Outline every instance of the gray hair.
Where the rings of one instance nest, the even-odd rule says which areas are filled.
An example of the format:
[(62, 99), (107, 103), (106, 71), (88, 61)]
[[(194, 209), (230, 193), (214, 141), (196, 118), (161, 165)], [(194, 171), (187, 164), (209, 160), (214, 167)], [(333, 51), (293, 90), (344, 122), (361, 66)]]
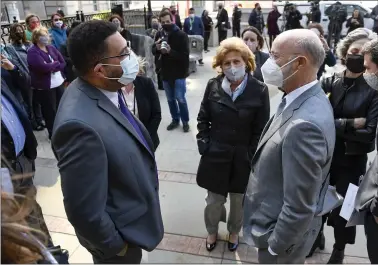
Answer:
[(313, 64), (316, 68), (318, 68), (324, 63), (325, 57), (325, 51), (321, 42), (318, 37), (316, 38), (312, 38), (304, 37), (306, 38), (299, 39), (296, 41), (295, 46), (306, 54), (310, 56)]
[(350, 45), (356, 41), (363, 39), (373, 40), (377, 39), (377, 34), (366, 28), (359, 28), (352, 31), (343, 39), (337, 44), (337, 56), (343, 59), (346, 57)]
[(362, 50), (362, 53), (363, 55), (368, 54), (371, 56), (371, 59), (374, 64), (378, 65), (378, 39), (375, 39), (370, 41), (365, 44)]

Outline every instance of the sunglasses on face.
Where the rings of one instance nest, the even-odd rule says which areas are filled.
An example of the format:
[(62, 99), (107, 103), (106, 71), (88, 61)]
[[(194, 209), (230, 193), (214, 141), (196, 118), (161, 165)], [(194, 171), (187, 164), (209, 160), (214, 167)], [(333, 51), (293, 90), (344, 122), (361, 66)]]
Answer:
[(54, 22), (60, 21), (64, 21), (61, 19), (54, 19)]

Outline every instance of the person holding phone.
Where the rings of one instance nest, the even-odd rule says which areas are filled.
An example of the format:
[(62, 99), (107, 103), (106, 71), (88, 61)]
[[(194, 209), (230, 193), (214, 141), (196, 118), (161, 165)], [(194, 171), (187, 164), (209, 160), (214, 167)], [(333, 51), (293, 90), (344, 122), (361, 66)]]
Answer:
[(325, 71), (325, 67), (327, 64), (330, 68), (336, 65), (336, 58), (332, 51), (328, 45), (326, 40), (324, 37), (324, 30), (320, 23), (310, 23), (308, 27), (308, 29), (309, 29), (316, 33), (319, 37), (322, 43), (326, 53), (326, 57), (317, 74), (318, 80), (320, 79)]

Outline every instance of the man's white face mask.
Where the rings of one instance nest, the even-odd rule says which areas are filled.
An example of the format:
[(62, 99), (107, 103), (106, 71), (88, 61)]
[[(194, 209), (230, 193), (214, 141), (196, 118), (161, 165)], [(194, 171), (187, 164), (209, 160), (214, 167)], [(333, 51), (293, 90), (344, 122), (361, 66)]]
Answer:
[(284, 82), (294, 75), (298, 72), (298, 70), (286, 77), (285, 78), (283, 72), (283, 68), (284, 68), (292, 63), (298, 58), (300, 57), (299, 55), (282, 66), (281, 67), (276, 63), (274, 59), (270, 58), (268, 58), (268, 59), (261, 68), (261, 71), (264, 79), (264, 83), (271, 85), (276, 86), (280, 88), (283, 87)]
[(377, 75), (378, 71), (374, 73), (370, 73), (366, 72), (363, 74), (363, 76), (367, 84), (371, 87), (376, 90), (378, 90), (378, 77)]

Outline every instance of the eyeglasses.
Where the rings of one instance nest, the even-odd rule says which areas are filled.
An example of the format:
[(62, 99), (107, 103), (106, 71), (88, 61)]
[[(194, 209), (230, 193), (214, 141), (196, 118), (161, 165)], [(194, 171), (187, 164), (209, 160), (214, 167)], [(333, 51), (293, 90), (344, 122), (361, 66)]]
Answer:
[[(94, 64), (96, 65), (100, 63), (102, 61), (106, 59), (109, 59), (123, 57), (129, 57), (130, 59), (131, 49), (129, 47), (130, 46), (127, 46), (128, 48), (125, 52), (119, 55), (114, 56), (110, 56), (104, 57), (101, 59), (96, 63)], [(101, 64), (104, 65), (108, 65), (106, 64)]]

